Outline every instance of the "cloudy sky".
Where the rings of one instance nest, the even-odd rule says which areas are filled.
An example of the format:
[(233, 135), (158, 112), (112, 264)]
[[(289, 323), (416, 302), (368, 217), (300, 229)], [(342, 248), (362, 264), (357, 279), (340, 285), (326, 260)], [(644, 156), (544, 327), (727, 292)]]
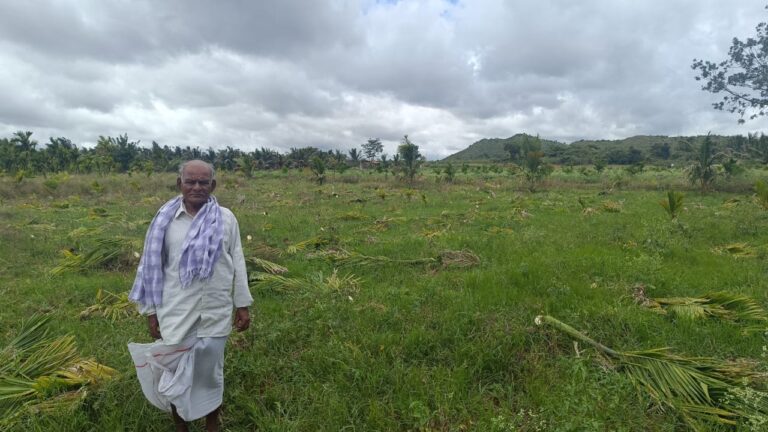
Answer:
[(768, 118), (737, 125), (737, 116), (710, 108), (719, 97), (702, 91), (690, 66), (694, 57), (717, 61), (725, 59), (733, 37), (754, 36), (756, 24), (768, 18), (764, 0), (576, 0), (327, 0), (222, 1), (182, 0), (38, 0), (0, 2), (0, 136), (8, 137), (16, 130), (30, 130), (40, 143), (61, 135), (82, 146), (93, 145), (99, 135), (125, 134), (140, 143), (221, 148), (227, 146), (250, 150), (262, 147), (285, 151), (292, 147), (314, 146), (325, 149), (351, 149), (371, 138), (380, 138), (390, 156), (405, 133), (431, 159), (443, 158), (482, 138), (507, 137), (522, 132), (566, 142), (582, 139), (615, 139), (638, 135), (744, 134), (768, 129)]

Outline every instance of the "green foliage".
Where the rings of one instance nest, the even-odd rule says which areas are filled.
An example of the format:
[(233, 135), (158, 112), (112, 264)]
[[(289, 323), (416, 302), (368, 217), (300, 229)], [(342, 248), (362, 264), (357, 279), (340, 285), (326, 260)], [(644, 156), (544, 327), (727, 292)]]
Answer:
[(315, 182), (321, 186), (325, 181), (325, 172), (326, 168), (323, 159), (317, 156), (312, 156), (311, 163), (310, 167), (312, 172), (315, 177)]
[(759, 180), (755, 183), (754, 190), (755, 188), (756, 198), (758, 203), (763, 209), (768, 210), (768, 186), (763, 180)]
[(716, 156), (712, 141), (708, 135), (700, 146), (697, 153), (694, 162), (688, 167), (688, 175), (689, 181), (693, 184), (698, 184), (701, 191), (708, 191), (712, 186), (716, 177), (716, 171), (714, 165)]
[(756, 26), (756, 35), (743, 41), (734, 37), (727, 59), (718, 63), (702, 60), (694, 59), (692, 68), (698, 72), (696, 80), (704, 80), (703, 90), (717, 94), (724, 93), (722, 100), (713, 104), (714, 109), (740, 114), (739, 123), (743, 123), (746, 114), (750, 120), (766, 114), (765, 110), (768, 105), (768, 72), (766, 64), (768, 60), (768, 23), (762, 22)]
[(676, 220), (683, 208), (684, 194), (670, 190), (667, 193), (667, 198), (659, 201), (659, 203), (664, 209), (670, 217), (671, 220)]
[(400, 157), (401, 167), (403, 174), (408, 180), (412, 184), (420, 166), (423, 160), (423, 158), (419, 151), (419, 147), (411, 142), (406, 134), (398, 148), (398, 154)]

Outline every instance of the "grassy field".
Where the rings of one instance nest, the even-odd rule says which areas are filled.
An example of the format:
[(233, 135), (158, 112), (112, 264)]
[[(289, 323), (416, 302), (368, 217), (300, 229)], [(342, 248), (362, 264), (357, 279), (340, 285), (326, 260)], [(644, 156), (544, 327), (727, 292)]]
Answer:
[[(768, 291), (768, 211), (756, 204), (750, 185), (765, 172), (751, 172), (746, 179), (722, 185), (731, 192), (700, 193), (687, 188), (680, 171), (658, 170), (630, 176), (617, 169), (601, 173), (557, 172), (532, 194), (506, 172), (469, 171), (451, 183), (441, 182), (430, 170), (412, 187), (392, 177), (353, 169), (318, 186), (302, 171), (260, 173), (250, 180), (231, 173), (220, 173), (217, 196), (239, 219), (246, 255), (285, 265), (292, 282), (253, 281), (254, 304), (252, 329), (229, 339), (225, 372), (224, 430), (236, 431), (672, 431), (688, 429), (675, 411), (661, 408), (594, 350), (553, 329), (534, 325), (536, 315), (552, 315), (611, 348), (627, 351), (669, 346), (679, 355), (752, 360), (764, 371), (763, 332), (746, 332), (743, 323), (714, 319), (691, 321), (655, 313), (635, 301), (640, 287), (648, 298), (698, 296), (717, 291), (746, 295), (765, 305)], [(144, 319), (135, 314), (112, 319), (97, 315), (81, 318), (81, 311), (94, 304), (99, 289), (118, 294), (129, 290), (146, 227), (159, 205), (174, 194), (174, 175), (66, 177), (24, 179), (19, 185), (10, 177), (0, 177), (0, 347), (13, 337), (24, 319), (35, 313), (51, 314), (53, 334), (74, 334), (80, 353), (116, 369), (121, 375), (93, 390), (76, 410), (38, 413), (21, 418), (14, 428), (27, 431), (172, 430), (171, 418), (150, 406), (142, 395), (125, 345), (130, 341), (149, 342)], [(120, 238), (127, 247), (106, 266), (51, 275), (68, 250), (83, 254), (105, 238)], [(684, 205), (676, 222), (659, 206), (669, 187), (685, 192)]]

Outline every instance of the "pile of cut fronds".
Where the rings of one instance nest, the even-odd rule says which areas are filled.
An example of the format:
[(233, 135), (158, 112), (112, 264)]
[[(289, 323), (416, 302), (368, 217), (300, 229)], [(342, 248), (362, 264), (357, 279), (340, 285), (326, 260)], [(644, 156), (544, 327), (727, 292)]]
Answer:
[(99, 289), (96, 295), (96, 303), (83, 310), (80, 314), (80, 319), (85, 319), (95, 315), (99, 315), (114, 321), (120, 318), (129, 317), (137, 312), (135, 303), (131, 302), (128, 298), (129, 292), (127, 291), (119, 294), (115, 294), (105, 290)]
[(361, 266), (393, 264), (408, 265), (438, 265), (444, 268), (453, 267), (463, 268), (475, 266), (480, 263), (479, 257), (471, 251), (467, 250), (455, 251), (448, 250), (440, 252), (437, 257), (409, 259), (396, 259), (383, 256), (370, 256), (343, 249), (334, 249), (332, 250), (321, 251), (311, 255), (310, 257), (324, 258), (340, 266)]
[(756, 249), (748, 244), (746, 243), (740, 242), (714, 247), (711, 251), (719, 255), (729, 255), (735, 258), (748, 258), (755, 257), (757, 253)]
[(78, 355), (73, 336), (69, 335), (58, 337), (49, 336), (47, 327), (49, 316), (33, 315), (22, 326), (15, 338), (0, 350), (0, 426), (11, 426), (25, 414), (65, 409), (75, 409), (85, 397), (89, 388), (116, 375), (115, 370), (89, 359), (84, 359)]
[(743, 362), (728, 362), (712, 358), (684, 357), (669, 352), (668, 348), (659, 348), (640, 351), (616, 351), (597, 342), (582, 333), (550, 316), (536, 316), (536, 325), (549, 325), (575, 339), (591, 346), (604, 356), (633, 382), (635, 386), (663, 408), (670, 408), (677, 412), (689, 427), (695, 431), (709, 431), (714, 424), (733, 426), (762, 422), (768, 415), (768, 393), (749, 387), (765, 376), (756, 370), (756, 365)]
[(643, 305), (658, 313), (669, 314), (682, 319), (693, 320), (712, 317), (732, 321), (738, 321), (750, 323), (757, 325), (756, 329), (765, 331), (765, 326), (768, 322), (768, 315), (762, 306), (756, 301), (750, 297), (724, 292), (712, 292), (699, 297), (650, 298), (642, 302)]
[(137, 251), (139, 248), (137, 243), (133, 240), (125, 238), (118, 237), (114, 238), (104, 238), (96, 239), (95, 244), (91, 249), (83, 253), (78, 253), (74, 251), (66, 249), (62, 251), (63, 258), (59, 264), (49, 272), (53, 275), (57, 275), (68, 272), (81, 272), (89, 269), (102, 268), (111, 268), (128, 267), (136, 265), (140, 256)]

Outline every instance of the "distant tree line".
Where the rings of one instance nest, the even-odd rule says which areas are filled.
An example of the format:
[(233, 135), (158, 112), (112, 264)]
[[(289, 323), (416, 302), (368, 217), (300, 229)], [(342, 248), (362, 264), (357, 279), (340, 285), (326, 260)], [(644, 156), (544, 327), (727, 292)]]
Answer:
[(23, 176), (61, 172), (106, 174), (111, 173), (140, 173), (175, 172), (182, 161), (194, 159), (204, 160), (214, 165), (217, 170), (238, 171), (249, 177), (257, 170), (268, 170), (296, 168), (309, 168), (321, 181), (327, 168), (342, 172), (351, 167), (385, 170), (397, 170), (411, 180), (419, 163), (424, 160), (416, 145), (405, 136), (397, 154), (390, 159), (383, 151), (383, 145), (379, 139), (370, 139), (361, 145), (362, 151), (354, 148), (346, 152), (338, 150), (324, 150), (314, 147), (291, 148), (286, 154), (264, 147), (249, 152), (230, 147), (217, 150), (210, 148), (204, 150), (196, 147), (163, 146), (153, 141), (150, 146), (142, 146), (139, 141), (130, 140), (127, 134), (115, 136), (100, 136), (94, 147), (78, 146), (70, 140), (63, 137), (51, 138), (42, 146), (32, 137), (33, 133), (29, 131), (17, 131), (8, 138), (0, 138), (0, 172)]

